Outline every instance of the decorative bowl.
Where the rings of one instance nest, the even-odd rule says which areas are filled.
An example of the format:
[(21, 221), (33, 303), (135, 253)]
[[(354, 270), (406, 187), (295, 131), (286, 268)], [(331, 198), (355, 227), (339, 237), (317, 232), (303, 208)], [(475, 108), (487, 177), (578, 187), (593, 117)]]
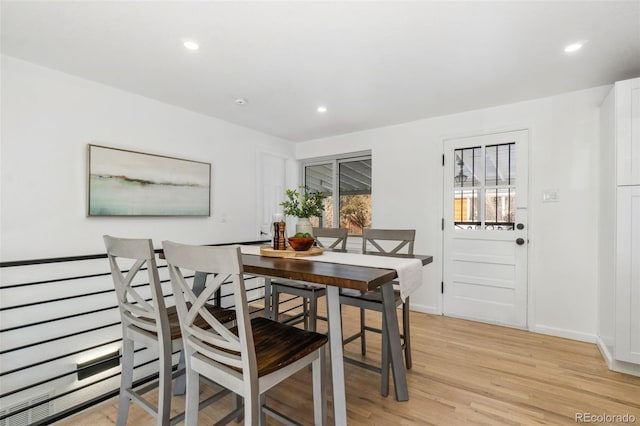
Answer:
[(312, 237), (289, 237), (288, 240), (289, 244), (293, 250), (298, 251), (302, 251), (309, 250), (312, 246), (316, 239)]

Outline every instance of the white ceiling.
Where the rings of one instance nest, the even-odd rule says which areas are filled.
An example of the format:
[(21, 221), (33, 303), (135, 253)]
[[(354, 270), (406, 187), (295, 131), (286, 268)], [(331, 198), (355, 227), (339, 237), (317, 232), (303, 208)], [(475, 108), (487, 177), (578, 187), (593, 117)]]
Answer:
[[(421, 2), (318, 2), (108, 1), (1, 1), (1, 51), (6, 54), (294, 141), (306, 140), (593, 87), (640, 75), (640, 1), (505, 2), (455, 2), (443, 1)], [(589, 40), (580, 52), (570, 55), (563, 53), (564, 45), (577, 40)], [(201, 45), (197, 52), (187, 51), (181, 42), (189, 37)], [(247, 98), (248, 106), (236, 106), (235, 98)], [(324, 115), (317, 112), (316, 106), (323, 104), (329, 109)]]

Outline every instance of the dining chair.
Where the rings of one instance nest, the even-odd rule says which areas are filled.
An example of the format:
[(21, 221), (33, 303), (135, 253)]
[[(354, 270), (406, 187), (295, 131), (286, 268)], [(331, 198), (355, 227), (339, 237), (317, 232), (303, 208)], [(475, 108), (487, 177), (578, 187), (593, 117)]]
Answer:
[[(325, 288), (291, 280), (278, 279), (271, 282), (272, 294), (273, 301), (272, 304), (273, 318), (277, 320), (279, 316), (279, 299), (280, 294), (288, 294), (302, 298), (302, 313), (289, 318), (285, 322), (289, 324), (295, 324), (300, 322), (304, 322), (304, 330), (316, 331), (318, 318), (317, 313), (318, 299), (326, 294)], [(316, 244), (320, 247), (324, 248), (346, 250), (348, 231), (346, 228), (325, 228), (313, 227), (313, 234), (316, 239)]]
[[(130, 401), (135, 402), (156, 419), (157, 425), (175, 424), (184, 418), (184, 412), (170, 419), (172, 380), (185, 372), (183, 367), (173, 372), (172, 354), (182, 348), (182, 340), (176, 306), (166, 307), (160, 281), (152, 241), (148, 239), (134, 239), (118, 238), (106, 235), (103, 237), (119, 307), (122, 327), (122, 368), (118, 410), (117, 425), (125, 425), (127, 421)], [(158, 353), (159, 372), (157, 381), (133, 388), (134, 358), (134, 343), (142, 345)], [(236, 317), (233, 311), (213, 306), (207, 305), (207, 311), (224, 323), (232, 322)], [(158, 387), (158, 402), (156, 407), (142, 395)], [(225, 390), (200, 403), (200, 407), (205, 407), (229, 392)], [(139, 276), (144, 274), (146, 270), (148, 285)], [(202, 327), (207, 324), (200, 320)]]
[[(324, 374), (324, 351), (328, 338), (321, 334), (303, 330), (262, 317), (250, 319), (246, 291), (244, 283), (242, 258), (239, 246), (194, 246), (165, 241), (163, 245), (180, 320), (186, 356), (186, 370), (187, 380), (185, 425), (194, 426), (198, 423), (197, 401), (199, 390), (199, 377), (205, 376), (244, 398), (244, 425), (266, 424), (266, 415), (294, 425), (279, 413), (266, 406), (266, 392), (271, 388), (308, 365), (312, 364), (314, 412), (315, 425), (325, 425), (327, 420)], [(231, 286), (236, 315), (236, 326), (229, 330), (204, 308), (204, 304), (224, 282)], [(198, 297), (184, 279), (196, 271), (211, 274), (204, 290)], [(202, 317), (210, 327), (206, 330), (195, 323), (196, 319)]]
[[(382, 315), (382, 328), (379, 329), (365, 325), (365, 310), (371, 310), (383, 313), (382, 293), (379, 288), (364, 293), (350, 289), (341, 289), (340, 298), (340, 304), (358, 307), (360, 311), (360, 328), (359, 332), (342, 340), (345, 345), (359, 338), (360, 339), (362, 356), (366, 356), (366, 331), (382, 333), (382, 360), (380, 369), (364, 362), (345, 357), (347, 362), (381, 373), (381, 394), (384, 396), (388, 395), (389, 387), (389, 350), (384, 315)], [(387, 256), (402, 255), (413, 255), (415, 236), (415, 229), (368, 229), (364, 228), (362, 236), (362, 253)], [(406, 369), (412, 368), (410, 334), (409, 297), (402, 301), (399, 289), (394, 289), (394, 302), (396, 307), (402, 305), (402, 348), (404, 350)]]

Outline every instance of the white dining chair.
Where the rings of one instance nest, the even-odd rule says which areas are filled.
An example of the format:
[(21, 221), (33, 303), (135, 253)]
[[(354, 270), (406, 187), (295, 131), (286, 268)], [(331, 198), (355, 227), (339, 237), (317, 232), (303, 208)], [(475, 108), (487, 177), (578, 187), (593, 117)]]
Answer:
[[(185, 425), (194, 426), (198, 423), (197, 400), (199, 389), (199, 377), (205, 376), (244, 398), (244, 425), (264, 425), (267, 414), (287, 424), (295, 424), (266, 405), (266, 391), (308, 365), (312, 364), (314, 411), (314, 424), (325, 425), (327, 420), (324, 374), (324, 353), (327, 336), (303, 330), (261, 317), (250, 319), (243, 273), (242, 257), (239, 246), (212, 247), (185, 245), (164, 240), (163, 245), (176, 300), (186, 355), (187, 384)], [(235, 307), (237, 326), (229, 330), (202, 307), (224, 282), (230, 284)], [(199, 297), (195, 295), (185, 279), (185, 275), (191, 275), (196, 271), (211, 274), (204, 290)], [(207, 322), (209, 329), (205, 329), (194, 323), (199, 316)]]
[[(174, 424), (184, 419), (184, 411), (170, 419), (172, 379), (184, 373), (184, 368), (172, 372), (173, 367), (172, 354), (182, 349), (182, 339), (176, 306), (166, 306), (160, 282), (152, 241), (148, 239), (136, 239), (118, 238), (106, 235), (103, 237), (119, 307), (122, 329), (122, 363), (118, 413), (116, 424), (122, 426), (127, 423), (130, 401), (135, 402), (156, 419), (156, 425)], [(158, 353), (159, 369), (158, 380), (133, 388), (135, 342)], [(235, 312), (207, 304), (206, 311), (223, 323), (228, 323), (235, 319)], [(158, 387), (158, 402), (156, 406), (142, 395)], [(200, 403), (200, 407), (204, 408), (229, 392), (220, 392)], [(150, 295), (146, 294), (144, 278), (137, 278), (146, 273)], [(207, 325), (199, 320), (201, 326)]]
[[(302, 298), (302, 312), (286, 320), (286, 324), (295, 324), (299, 322), (304, 322), (304, 330), (316, 331), (318, 315), (317, 316), (318, 299), (326, 294), (325, 287), (321, 286), (316, 286), (309, 284), (291, 280), (277, 279), (271, 281), (272, 303), (273, 319), (279, 319), (279, 303), (281, 294), (288, 294)], [(323, 228), (313, 227), (313, 234), (316, 239), (316, 243), (319, 247), (331, 249), (346, 250), (348, 231), (346, 228)]]
[[(360, 309), (360, 331), (344, 339), (344, 345), (360, 338), (362, 356), (366, 356), (366, 331), (382, 333), (382, 357), (380, 370), (376, 367), (358, 360), (345, 357), (345, 361), (381, 373), (381, 393), (384, 397), (389, 393), (389, 364), (390, 360), (385, 320), (382, 314), (382, 329), (366, 326), (365, 317), (365, 309), (383, 313), (382, 293), (379, 288), (363, 293), (356, 290), (342, 289), (340, 296), (340, 304), (354, 306)], [(406, 254), (413, 255), (415, 236), (415, 229), (370, 229), (364, 228), (362, 238), (362, 253), (389, 256)], [(399, 289), (394, 289), (394, 302), (396, 307), (402, 306), (402, 347), (404, 351), (406, 368), (411, 370), (412, 364), (411, 353), (409, 297), (402, 301)]]

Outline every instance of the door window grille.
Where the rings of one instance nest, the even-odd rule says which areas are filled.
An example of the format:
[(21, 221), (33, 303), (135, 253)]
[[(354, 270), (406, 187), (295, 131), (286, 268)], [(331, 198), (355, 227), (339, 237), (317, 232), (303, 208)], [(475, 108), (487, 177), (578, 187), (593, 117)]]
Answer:
[(485, 229), (510, 230), (514, 230), (515, 208), (516, 159), (515, 150), (515, 143), (505, 143), (507, 144), (489, 145), (485, 147), (485, 169), (486, 173), (485, 184)]
[(467, 229), (474, 229), (481, 224), (480, 211), (480, 194), (481, 182), (479, 178), (482, 174), (481, 147), (470, 147), (472, 148), (459, 149), (455, 150), (453, 177), (454, 187), (454, 221), (456, 228)]
[(454, 226), (458, 229), (474, 229), (513, 230), (515, 217), (516, 171), (516, 157), (515, 142), (502, 144), (472, 147), (454, 150), (453, 178), (454, 192)]

